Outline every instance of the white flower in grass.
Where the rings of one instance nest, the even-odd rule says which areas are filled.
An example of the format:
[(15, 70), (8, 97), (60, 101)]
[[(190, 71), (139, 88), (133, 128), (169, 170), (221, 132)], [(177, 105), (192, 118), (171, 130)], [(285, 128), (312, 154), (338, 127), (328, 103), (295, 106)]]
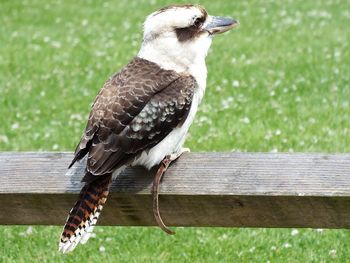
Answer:
[(58, 41), (52, 41), (51, 44), (51, 46), (58, 49), (59, 48), (61, 48), (62, 44)]
[(0, 135), (0, 143), (2, 143), (7, 144), (9, 141), (8, 137), (5, 135)]
[(88, 20), (84, 19), (83, 21), (82, 19), (81, 25), (84, 27), (86, 27), (88, 24), (89, 23)]
[(291, 235), (294, 236), (298, 235), (299, 234), (299, 230), (295, 229), (294, 228), (291, 232)]
[(333, 249), (329, 251), (329, 255), (332, 257), (336, 257), (337, 252), (336, 249)]
[(105, 247), (104, 246), (100, 246), (99, 249), (100, 252), (103, 253), (106, 251)]
[(11, 130), (16, 130), (20, 127), (19, 123), (15, 122), (17, 123), (13, 123), (11, 126)]
[(232, 85), (234, 88), (238, 88), (240, 85), (239, 81), (238, 80), (234, 80), (232, 81)]
[(26, 231), (27, 236), (28, 235), (31, 235), (33, 232), (33, 227), (31, 226), (29, 226)]
[(245, 117), (241, 119), (241, 122), (247, 124), (251, 123), (250, 122), (250, 119), (247, 117)]
[(59, 145), (58, 144), (54, 144), (52, 147), (53, 150), (58, 150), (59, 149)]
[(253, 253), (255, 251), (256, 247), (254, 246), (250, 248), (249, 251), (251, 253)]
[(286, 248), (290, 248), (293, 246), (289, 243), (286, 243), (282, 245), (284, 246), (282, 247)]

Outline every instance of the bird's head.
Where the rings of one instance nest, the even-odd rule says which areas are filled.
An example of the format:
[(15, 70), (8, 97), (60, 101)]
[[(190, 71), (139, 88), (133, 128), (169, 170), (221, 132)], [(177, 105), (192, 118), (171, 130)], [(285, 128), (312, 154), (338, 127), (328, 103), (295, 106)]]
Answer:
[(211, 43), (212, 37), (220, 33), (226, 32), (239, 24), (236, 20), (230, 18), (213, 16), (209, 15), (203, 7), (196, 5), (171, 5), (163, 8), (153, 13), (147, 17), (144, 26), (144, 33), (142, 46), (139, 55), (147, 59), (154, 60), (169, 60), (180, 65), (181, 63), (185, 67), (189, 67), (191, 63), (195, 63), (199, 60), (204, 60)]

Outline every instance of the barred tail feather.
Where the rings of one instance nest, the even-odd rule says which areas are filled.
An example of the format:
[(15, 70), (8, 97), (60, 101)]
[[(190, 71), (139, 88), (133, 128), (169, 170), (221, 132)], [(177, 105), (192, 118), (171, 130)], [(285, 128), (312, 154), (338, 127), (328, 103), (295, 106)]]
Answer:
[(72, 252), (79, 243), (85, 244), (90, 237), (96, 223), (107, 198), (112, 180), (112, 174), (105, 174), (107, 175), (100, 176), (93, 181), (85, 184), (80, 193), (78, 201), (76, 203), (69, 213), (60, 241), (59, 247), (59, 251), (66, 253)]

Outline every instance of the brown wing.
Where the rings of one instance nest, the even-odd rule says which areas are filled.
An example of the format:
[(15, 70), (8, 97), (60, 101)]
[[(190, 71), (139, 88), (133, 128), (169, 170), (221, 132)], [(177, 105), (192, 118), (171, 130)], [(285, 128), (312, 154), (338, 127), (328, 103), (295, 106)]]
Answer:
[(136, 57), (127, 67), (107, 81), (94, 103), (86, 129), (85, 133), (77, 148), (73, 162), (80, 159), (88, 153), (87, 172), (91, 175), (100, 175), (112, 172), (138, 155), (142, 150), (152, 147), (165, 137), (174, 127), (178, 126), (187, 115), (190, 107), (194, 89), (196, 85), (194, 79), (189, 76), (182, 76), (172, 71), (163, 70), (153, 63)]
[(138, 115), (120, 132), (115, 132), (111, 129), (105, 140), (94, 140), (88, 154), (87, 170), (94, 175), (100, 175), (113, 172), (116, 169), (132, 160), (142, 152), (154, 146), (163, 139), (176, 127), (182, 124), (186, 117), (190, 109), (194, 90), (196, 86), (195, 80), (191, 77), (188, 76), (180, 78), (173, 82), (167, 87), (153, 96)]
[(186, 118), (190, 110), (194, 91), (197, 86), (197, 84), (194, 78), (190, 76), (183, 76), (172, 83), (166, 88), (155, 95), (145, 107), (122, 132), (123, 139), (121, 143), (125, 153), (132, 154), (136, 153), (154, 146), (168, 135), (174, 128), (182, 125)]

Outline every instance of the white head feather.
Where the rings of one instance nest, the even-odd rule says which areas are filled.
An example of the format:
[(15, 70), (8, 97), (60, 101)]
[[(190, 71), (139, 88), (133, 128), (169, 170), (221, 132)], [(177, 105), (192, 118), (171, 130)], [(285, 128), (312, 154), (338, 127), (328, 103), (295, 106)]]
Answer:
[(162, 67), (167, 69), (171, 69), (180, 72), (190, 72), (192, 68), (205, 64), (205, 58), (211, 43), (211, 38), (208, 33), (199, 34), (195, 37), (186, 41), (179, 41), (177, 30), (188, 28), (193, 25), (198, 18), (206, 18), (206, 13), (204, 9), (198, 6), (187, 6), (173, 6), (162, 9), (148, 16), (144, 24), (144, 36), (142, 45), (138, 56), (156, 63)]
[(158, 37), (163, 34), (168, 35), (175, 30), (173, 28), (184, 28), (188, 27), (192, 25), (196, 18), (202, 17), (204, 9), (198, 6), (191, 5), (191, 6), (185, 5), (187, 6), (173, 6), (167, 7), (153, 13), (147, 17), (144, 23), (144, 40), (146, 41)]

